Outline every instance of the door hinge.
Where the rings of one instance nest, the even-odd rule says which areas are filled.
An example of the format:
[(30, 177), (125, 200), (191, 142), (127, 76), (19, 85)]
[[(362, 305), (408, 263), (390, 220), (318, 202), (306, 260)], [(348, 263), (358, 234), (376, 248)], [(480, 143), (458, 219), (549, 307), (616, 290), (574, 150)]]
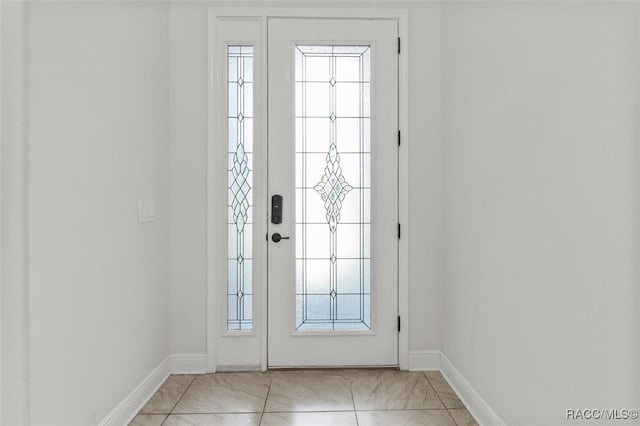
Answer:
[(401, 318), (399, 315), (397, 318), (397, 329), (399, 333), (401, 330)]
[(401, 52), (401, 39), (402, 38), (398, 37), (398, 54), (402, 53)]
[(402, 131), (398, 130), (398, 146), (402, 145), (401, 144), (401, 132)]
[(401, 237), (401, 225), (402, 224), (398, 223), (397, 233), (398, 237), (399, 240)]

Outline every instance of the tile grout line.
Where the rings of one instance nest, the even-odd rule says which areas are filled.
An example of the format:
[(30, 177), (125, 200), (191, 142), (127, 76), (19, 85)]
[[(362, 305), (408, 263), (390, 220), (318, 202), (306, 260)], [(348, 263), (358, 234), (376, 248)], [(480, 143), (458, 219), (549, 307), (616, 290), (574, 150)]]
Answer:
[(444, 408), (444, 409), (448, 409), (447, 408), (438, 392), (435, 388), (431, 383), (429, 379), (426, 375), (424, 371), (422, 372), (421, 372), (423, 376), (427, 382), (430, 388), (433, 390), (437, 397), (440, 402)]
[(353, 392), (353, 381), (350, 380), (349, 386), (351, 394), (353, 407), (354, 415), (356, 419), (356, 426), (359, 426), (359, 423), (358, 416), (355, 404), (355, 400)]
[[(265, 412), (265, 414), (302, 413), (345, 413), (354, 412), (354, 409), (332, 409), (328, 410), (280, 410)], [(202, 411), (198, 412), (187, 412), (175, 413), (171, 415), (203, 415), (226, 414), (261, 414), (262, 411)], [(445, 408), (399, 408), (397, 409), (367, 409), (355, 410), (359, 412), (387, 412), (410, 411), (441, 411), (448, 410)], [(160, 415), (167, 416), (165, 412), (160, 414), (140, 414), (143, 415)], [(454, 411), (456, 408), (452, 408)]]
[(434, 389), (436, 393), (447, 410), (458, 409), (467, 409), (467, 407), (462, 401), (457, 393), (453, 389), (444, 377), (444, 383), (451, 391), (452, 396), (459, 402), (461, 406), (457, 404), (450, 407), (444, 402), (444, 400), (433, 384), (431, 384), (430, 379), (427, 377), (426, 372), (422, 372), (425, 376), (433, 389)]
[(450, 411), (451, 410), (447, 408), (447, 412), (452, 419), (454, 423), (454, 424), (459, 426), (458, 422), (456, 420), (453, 416)]
[(447, 410), (447, 408), (399, 408), (397, 409), (366, 409), (356, 410), (359, 412), (388, 412), (409, 411), (440, 411)]
[[(227, 414), (261, 414), (263, 411), (207, 411), (205, 412), (202, 411), (198, 412), (184, 412), (172, 414), (173, 415), (204, 415)], [(302, 413), (332, 413), (336, 412), (343, 413), (353, 412), (353, 410), (335, 410), (304, 410), (300, 411), (296, 410), (292, 411), (284, 411), (280, 410), (276, 411), (264, 412), (265, 414)], [(403, 410), (397, 409), (399, 410), (360, 410), (363, 411), (437, 411), (443, 409), (415, 409)], [(168, 414), (140, 414), (143, 415), (161, 415), (165, 416)]]
[(271, 387), (273, 379), (273, 376), (270, 377), (269, 385), (263, 408), (258, 425), (261, 425), (263, 420), (264, 415), (266, 408), (267, 403)]
[(134, 423), (136, 418), (139, 417), (148, 417), (163, 416), (165, 417), (160, 424), (160, 426), (162, 426), (162, 425), (168, 416), (167, 414), (141, 414), (139, 413), (134, 416), (134, 418), (126, 425), (131, 425), (135, 424), (138, 425), (138, 423)]
[(167, 416), (162, 423), (161, 426), (163, 426), (166, 422), (177, 406), (196, 379), (198, 375), (194, 375), (194, 376), (188, 385), (182, 393), (170, 411), (167, 415)]
[(450, 412), (448, 408), (444, 403), (438, 392), (435, 388), (431, 383), (428, 377), (424, 371), (422, 373), (426, 380), (429, 385), (433, 390), (449, 416), (452, 420), (455, 425), (459, 425), (455, 419)]

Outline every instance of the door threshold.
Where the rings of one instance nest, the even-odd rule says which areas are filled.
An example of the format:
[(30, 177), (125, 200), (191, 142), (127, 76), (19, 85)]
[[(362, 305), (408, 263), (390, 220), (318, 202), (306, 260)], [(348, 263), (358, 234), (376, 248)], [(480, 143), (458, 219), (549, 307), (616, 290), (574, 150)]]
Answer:
[(301, 370), (313, 371), (343, 370), (347, 369), (352, 370), (372, 370), (376, 369), (385, 370), (399, 370), (399, 365), (344, 365), (342, 366), (271, 366), (267, 367), (267, 370), (288, 371), (303, 371)]

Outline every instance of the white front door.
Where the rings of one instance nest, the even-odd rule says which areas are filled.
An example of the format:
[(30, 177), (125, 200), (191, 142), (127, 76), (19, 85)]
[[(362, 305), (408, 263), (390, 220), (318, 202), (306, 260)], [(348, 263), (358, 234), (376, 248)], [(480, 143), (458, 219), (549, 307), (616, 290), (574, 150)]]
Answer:
[(268, 367), (311, 366), (398, 365), (398, 73), (397, 20), (313, 19), (282, 19), (268, 20), (268, 191), (271, 201), (268, 230)]

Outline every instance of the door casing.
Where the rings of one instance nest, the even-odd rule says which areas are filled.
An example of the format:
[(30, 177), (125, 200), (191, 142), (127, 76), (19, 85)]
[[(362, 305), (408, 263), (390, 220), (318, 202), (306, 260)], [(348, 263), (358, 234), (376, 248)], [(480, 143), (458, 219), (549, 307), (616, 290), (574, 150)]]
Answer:
[[(213, 7), (208, 9), (207, 167), (207, 297), (206, 301), (207, 323), (207, 372), (229, 370), (267, 370), (267, 301), (264, 291), (259, 295), (254, 307), (255, 330), (248, 333), (225, 333), (219, 294), (226, 293), (224, 254), (226, 247), (220, 236), (220, 210), (218, 200), (226, 198), (226, 192), (222, 191), (226, 177), (217, 167), (222, 152), (220, 146), (221, 131), (220, 118), (226, 104), (223, 94), (219, 65), (220, 52), (222, 40), (218, 30), (222, 22), (236, 20), (252, 23), (254, 37), (260, 49), (266, 50), (266, 44), (258, 41), (267, 39), (267, 23), (270, 18), (385, 19), (397, 19), (402, 51), (399, 56), (399, 80), (398, 121), (402, 139), (399, 149), (398, 204), (398, 216), (403, 231), (399, 243), (398, 258), (398, 312), (403, 321), (399, 337), (399, 366), (403, 371), (409, 368), (409, 310), (408, 249), (409, 245), (408, 210), (409, 157), (408, 150), (410, 139), (408, 128), (408, 11), (403, 9), (358, 9), (312, 8), (287, 9), (275, 8)], [(234, 347), (243, 347), (241, 339), (257, 339), (259, 343), (259, 364), (231, 364), (223, 362), (231, 339), (240, 344)], [(257, 64), (263, 71), (256, 79), (256, 84), (263, 88), (254, 95), (256, 115), (267, 112), (267, 54), (261, 54)], [(254, 131), (255, 144), (267, 143), (267, 120), (257, 120)], [(254, 285), (266, 287), (266, 262), (258, 266), (255, 275), (264, 277)], [(266, 212), (268, 198), (264, 194), (254, 202), (260, 205), (257, 210)], [(256, 175), (256, 179), (266, 181), (266, 166), (264, 172)], [(264, 239), (264, 246), (258, 249), (259, 253), (266, 252), (267, 241)], [(235, 37), (235, 42), (242, 42), (241, 37)]]

